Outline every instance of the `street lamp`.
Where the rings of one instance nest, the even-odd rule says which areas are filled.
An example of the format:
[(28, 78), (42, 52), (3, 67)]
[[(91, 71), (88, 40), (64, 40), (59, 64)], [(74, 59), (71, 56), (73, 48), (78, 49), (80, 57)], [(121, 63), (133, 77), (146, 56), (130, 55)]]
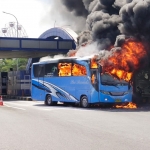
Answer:
[[(9, 15), (13, 15), (11, 16), (15, 17), (17, 24), (17, 39), (18, 37), (18, 21), (15, 15), (11, 14), (12, 13), (4, 12), (4, 11), (2, 12)], [(18, 70), (18, 57), (17, 59), (17, 72)]]
[(3, 13), (11, 15), (14, 17), (15, 17), (17, 24), (17, 39), (18, 37), (18, 21), (16, 17), (17, 16), (12, 15), (14, 14), (8, 13), (3, 11)]

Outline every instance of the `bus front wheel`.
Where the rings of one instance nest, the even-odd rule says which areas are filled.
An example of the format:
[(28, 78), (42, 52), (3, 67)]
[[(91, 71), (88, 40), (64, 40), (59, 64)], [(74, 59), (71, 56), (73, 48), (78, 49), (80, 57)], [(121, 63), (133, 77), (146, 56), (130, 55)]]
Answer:
[(52, 100), (51, 95), (47, 95), (46, 97), (45, 104), (49, 106), (51, 106), (53, 104)]
[(88, 108), (89, 106), (88, 100), (87, 96), (82, 96), (80, 102), (80, 106), (84, 108)]

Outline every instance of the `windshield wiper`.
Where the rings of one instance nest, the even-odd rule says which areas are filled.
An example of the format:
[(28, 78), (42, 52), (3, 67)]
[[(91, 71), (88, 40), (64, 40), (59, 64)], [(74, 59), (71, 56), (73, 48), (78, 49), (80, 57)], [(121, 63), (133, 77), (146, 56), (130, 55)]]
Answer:
[(117, 87), (119, 86), (116, 86), (120, 83), (118, 83), (107, 81), (102, 81), (101, 83), (105, 85), (111, 85)]
[(118, 83), (116, 83), (107, 81), (103, 82), (105, 81), (101, 82), (103, 85), (111, 85), (116, 87), (119, 88), (118, 85)]

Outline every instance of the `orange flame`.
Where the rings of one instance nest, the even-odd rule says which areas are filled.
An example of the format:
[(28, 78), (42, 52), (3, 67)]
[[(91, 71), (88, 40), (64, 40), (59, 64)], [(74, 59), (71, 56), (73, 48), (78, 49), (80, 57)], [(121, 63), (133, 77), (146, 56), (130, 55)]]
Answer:
[(102, 59), (100, 63), (103, 64), (103, 71), (111, 73), (111, 74), (116, 76), (120, 79), (125, 79), (123, 80), (129, 81), (131, 79), (133, 71), (134, 70), (138, 69), (140, 64), (140, 60), (146, 56), (146, 52), (142, 43), (133, 41), (126, 41), (123, 45), (121, 50), (118, 50), (114, 52), (112, 56), (111, 56), (106, 60), (107, 59)]
[(126, 105), (117, 105), (114, 107), (119, 108), (128, 108), (133, 109), (137, 108), (136, 104), (131, 102)]
[(72, 75), (75, 76), (82, 76), (88, 74), (86, 72), (86, 68), (85, 67), (78, 64), (73, 64), (72, 71)]
[(60, 63), (58, 64), (59, 72), (59, 76), (72, 76), (70, 75), (77, 76), (83, 76), (87, 74), (86, 72), (86, 68), (85, 67), (78, 64), (73, 64), (72, 66), (72, 63)]
[(71, 76), (71, 63), (59, 63), (58, 66), (59, 72), (59, 76)]
[(92, 58), (91, 61), (91, 68), (96, 69), (94, 68), (98, 68), (98, 66), (97, 62), (95, 58)]

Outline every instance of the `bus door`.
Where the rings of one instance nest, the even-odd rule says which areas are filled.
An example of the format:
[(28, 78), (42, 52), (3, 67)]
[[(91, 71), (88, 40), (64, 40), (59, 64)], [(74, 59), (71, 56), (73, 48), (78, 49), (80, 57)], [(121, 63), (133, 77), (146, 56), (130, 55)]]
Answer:
[(45, 69), (44, 65), (39, 65), (38, 68), (38, 85), (39, 89), (37, 93), (36, 94), (40, 97), (37, 99), (41, 100), (45, 100), (45, 94), (44, 83), (44, 79)]
[(91, 82), (96, 91), (98, 91), (98, 70), (96, 69), (92, 69), (91, 72)]
[[(98, 102), (99, 101), (99, 78), (98, 78), (98, 69), (91, 69), (91, 83), (92, 83), (92, 85), (94, 88), (95, 89), (95, 92), (94, 92), (94, 99), (95, 99), (94, 101), (96, 100)], [(97, 99), (97, 100), (96, 99)]]

